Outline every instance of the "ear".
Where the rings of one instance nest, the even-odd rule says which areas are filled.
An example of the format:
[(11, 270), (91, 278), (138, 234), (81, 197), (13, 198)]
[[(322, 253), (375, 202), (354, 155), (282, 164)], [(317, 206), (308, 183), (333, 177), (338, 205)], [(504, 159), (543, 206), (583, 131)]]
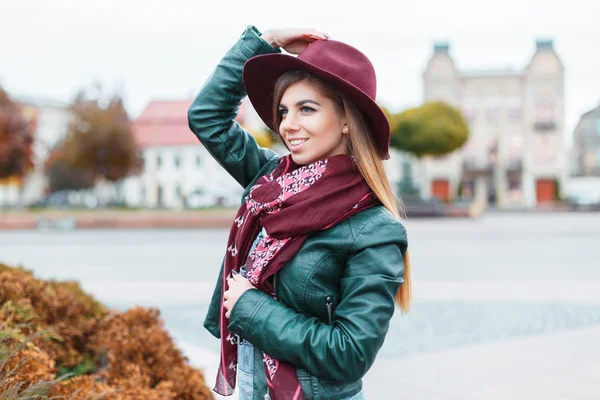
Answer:
[(349, 129), (347, 125), (348, 124), (344, 124), (343, 129), (342, 127), (342, 132), (343, 134), (347, 134), (349, 133)]

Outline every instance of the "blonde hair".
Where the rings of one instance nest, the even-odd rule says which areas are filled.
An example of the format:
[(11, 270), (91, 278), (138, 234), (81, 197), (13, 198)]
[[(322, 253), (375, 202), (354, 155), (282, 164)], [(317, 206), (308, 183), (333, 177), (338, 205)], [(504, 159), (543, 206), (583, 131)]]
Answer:
[[(357, 106), (335, 87), (326, 81), (306, 71), (292, 71), (283, 74), (278, 80), (275, 86), (274, 93), (273, 111), (274, 119), (272, 126), (279, 127), (281, 120), (279, 112), (279, 104), (286, 89), (293, 84), (302, 81), (308, 81), (315, 85), (316, 89), (335, 103), (338, 110), (345, 115), (349, 132), (349, 136), (347, 153), (355, 158), (359, 169), (368, 185), (383, 205), (395, 218), (399, 220), (406, 216), (401, 200), (394, 195), (386, 175), (382, 160), (383, 154), (374, 141), (367, 119)], [(394, 300), (403, 312), (408, 312), (411, 296), (410, 265), (408, 251), (403, 255), (404, 267), (404, 283), (400, 285)]]

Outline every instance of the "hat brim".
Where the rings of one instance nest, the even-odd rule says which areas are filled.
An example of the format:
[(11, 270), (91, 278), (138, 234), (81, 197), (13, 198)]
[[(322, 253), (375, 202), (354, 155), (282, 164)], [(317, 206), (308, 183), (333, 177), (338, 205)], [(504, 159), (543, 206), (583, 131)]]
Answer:
[(243, 68), (243, 83), (247, 94), (255, 110), (266, 125), (274, 132), (279, 134), (279, 128), (274, 124), (273, 105), (274, 87), (279, 77), (288, 71), (301, 70), (309, 72), (332, 83), (349, 97), (363, 113), (367, 119), (376, 143), (383, 159), (389, 159), (390, 127), (386, 116), (380, 107), (365, 93), (351, 83), (334, 74), (308, 63), (294, 56), (276, 53), (256, 56), (247, 60)]

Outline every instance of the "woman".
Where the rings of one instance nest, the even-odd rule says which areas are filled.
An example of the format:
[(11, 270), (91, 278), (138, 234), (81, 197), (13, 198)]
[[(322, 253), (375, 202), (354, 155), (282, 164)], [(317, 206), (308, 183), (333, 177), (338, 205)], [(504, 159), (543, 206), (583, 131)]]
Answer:
[[(399, 220), (397, 204), (385, 175), (382, 159), (387, 159), (390, 133), (387, 119), (375, 102), (375, 73), (369, 60), (357, 50), (312, 29), (273, 29), (262, 34), (251, 25), (223, 58), (187, 112), (190, 128), (216, 159), (245, 189), (242, 204), (231, 229), (224, 261), (204, 325), (213, 335), (221, 339), (221, 358), (215, 391), (223, 395), (232, 394), (238, 380), (241, 399), (363, 399), (362, 378), (371, 366), (384, 340), (394, 309), (394, 298), (404, 312), (409, 306), (409, 286), (406, 232)], [(280, 135), (290, 154), (282, 157), (270, 150), (258, 146), (252, 136), (234, 121), (241, 101), (246, 93), (265, 124)], [(281, 48), (299, 57), (280, 54)]]

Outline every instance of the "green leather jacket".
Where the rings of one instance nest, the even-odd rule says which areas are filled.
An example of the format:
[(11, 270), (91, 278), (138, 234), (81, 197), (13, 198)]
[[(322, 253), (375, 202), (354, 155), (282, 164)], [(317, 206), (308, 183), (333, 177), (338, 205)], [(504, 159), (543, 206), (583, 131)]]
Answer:
[[(229, 330), (243, 337), (257, 348), (276, 358), (296, 366), (305, 399), (343, 399), (357, 394), (362, 388), (362, 378), (372, 365), (385, 337), (395, 308), (393, 298), (403, 279), (403, 256), (408, 245), (405, 227), (380, 205), (361, 212), (326, 230), (310, 236), (296, 255), (275, 277), (275, 288), (279, 302), (260, 290), (247, 290), (234, 305), (229, 322)], [(260, 33), (251, 25), (223, 58), (194, 101), (188, 112), (189, 126), (215, 159), (245, 188), (244, 198), (257, 179), (274, 169), (280, 156), (271, 150), (259, 147), (253, 137), (234, 120), (245, 93), (242, 81), (242, 68), (246, 60), (254, 55), (277, 52), (260, 37)], [(219, 337), (219, 318), (222, 266), (204, 325), (215, 337)], [(257, 351), (255, 357), (254, 393), (267, 393), (261, 354)]]

